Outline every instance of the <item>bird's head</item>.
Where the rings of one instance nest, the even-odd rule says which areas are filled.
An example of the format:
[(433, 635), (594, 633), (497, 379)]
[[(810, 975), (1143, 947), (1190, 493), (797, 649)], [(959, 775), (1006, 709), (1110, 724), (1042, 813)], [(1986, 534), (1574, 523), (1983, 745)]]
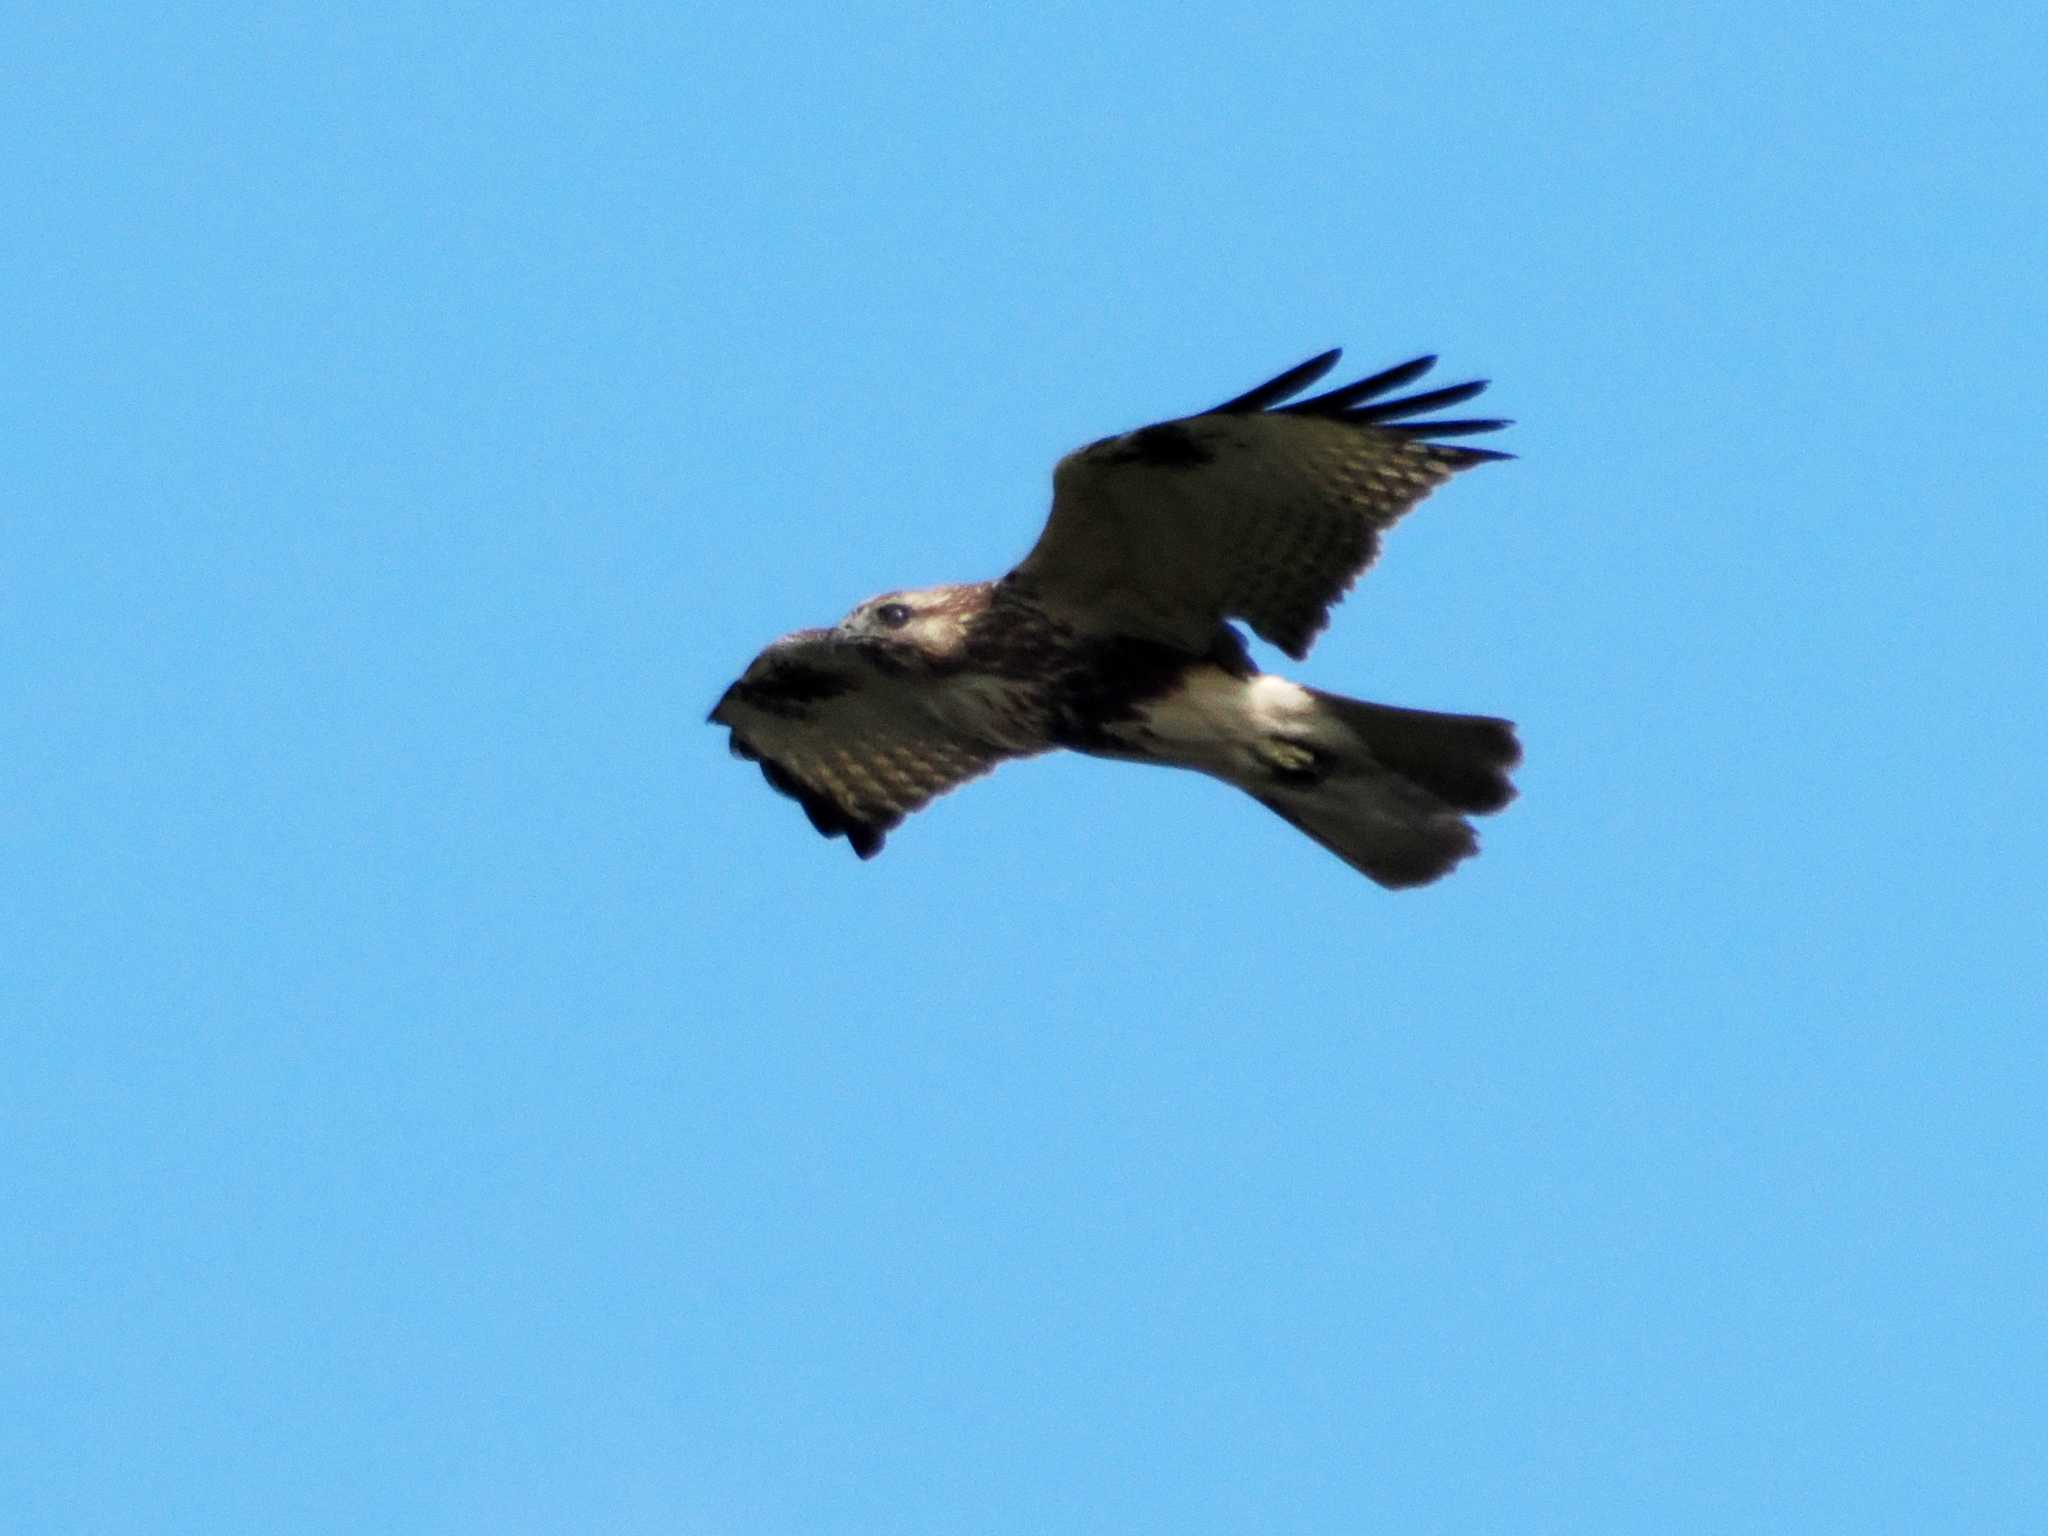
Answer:
[(962, 655), (971, 626), (989, 604), (990, 583), (969, 583), (883, 593), (860, 604), (836, 627), (844, 638), (900, 655), (915, 654), (930, 662), (944, 662)]

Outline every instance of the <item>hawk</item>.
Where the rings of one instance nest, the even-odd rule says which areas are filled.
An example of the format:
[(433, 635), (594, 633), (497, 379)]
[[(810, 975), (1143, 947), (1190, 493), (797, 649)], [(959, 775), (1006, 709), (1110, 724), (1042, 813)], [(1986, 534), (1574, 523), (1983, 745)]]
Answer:
[(1433, 882), (1478, 848), (1469, 816), (1499, 811), (1515, 795), (1507, 774), (1521, 756), (1511, 722), (1486, 716), (1431, 713), (1342, 697), (1259, 671), (1233, 619), (1298, 661), (1326, 625), (1330, 610), (1377, 555), (1381, 533), (1454, 473), (1511, 455), (1444, 442), (1510, 425), (1497, 419), (1417, 419), (1478, 395), (1484, 380), (1397, 396), (1437, 361), (1424, 356), (1308, 399), (1293, 399), (1337, 364), (1333, 349), (1207, 411), (1100, 440), (1059, 461), (1047, 526), (1025, 559), (1001, 579), (888, 592), (863, 602), (834, 628), (797, 630), (765, 648), (711, 710), (736, 756), (757, 762), (770, 785), (799, 802), (815, 829), (871, 859), (906, 815), (1005, 761), (1063, 748), (1110, 759), (1194, 769), (1242, 789), (1372, 880), (1395, 889)]

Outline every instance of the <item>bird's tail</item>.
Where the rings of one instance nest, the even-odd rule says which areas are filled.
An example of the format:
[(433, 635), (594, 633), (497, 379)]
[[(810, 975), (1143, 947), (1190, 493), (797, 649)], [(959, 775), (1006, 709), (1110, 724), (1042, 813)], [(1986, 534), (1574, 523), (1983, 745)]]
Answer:
[(1467, 816), (1500, 810), (1515, 796), (1508, 774), (1522, 755), (1511, 722), (1495, 718), (1425, 712), (1365, 702), (1309, 689), (1314, 705), (1309, 730), (1277, 737), (1270, 744), (1271, 769), (1256, 782), (1238, 781), (1265, 805), (1377, 883), (1393, 888), (1421, 885), (1441, 877), (1479, 846)]

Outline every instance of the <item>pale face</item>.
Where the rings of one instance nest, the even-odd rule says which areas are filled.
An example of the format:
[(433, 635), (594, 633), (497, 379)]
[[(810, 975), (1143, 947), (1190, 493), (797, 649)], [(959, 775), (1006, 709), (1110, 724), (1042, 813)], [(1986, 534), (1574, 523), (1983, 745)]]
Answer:
[(967, 614), (961, 597), (972, 589), (953, 585), (881, 594), (858, 605), (837, 627), (848, 637), (899, 643), (939, 658), (957, 653), (964, 644)]

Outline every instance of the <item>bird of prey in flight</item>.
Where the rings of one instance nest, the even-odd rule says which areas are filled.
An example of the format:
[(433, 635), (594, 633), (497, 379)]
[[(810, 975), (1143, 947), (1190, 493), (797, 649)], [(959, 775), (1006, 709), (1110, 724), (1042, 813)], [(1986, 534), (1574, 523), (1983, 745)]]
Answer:
[(1065, 748), (1105, 758), (1193, 769), (1239, 787), (1378, 884), (1398, 889), (1433, 882), (1478, 848), (1468, 816), (1499, 811), (1515, 794), (1507, 775), (1521, 755), (1511, 722), (1492, 717), (1427, 712), (1350, 699), (1260, 672), (1232, 619), (1297, 660), (1305, 656), (1336, 603), (1377, 555), (1381, 533), (1455, 472), (1510, 455), (1446, 442), (1509, 425), (1496, 419), (1418, 419), (1479, 394), (1483, 380), (1397, 396), (1436, 362), (1422, 357), (1308, 399), (1292, 399), (1336, 365), (1334, 349), (1212, 409), (1094, 442), (1059, 461), (1047, 526), (1025, 559), (1001, 579), (888, 592), (863, 602), (833, 628), (797, 630), (765, 648), (711, 710), (737, 756), (758, 762), (770, 785), (797, 800), (817, 830), (870, 859), (905, 816), (1004, 761)]

